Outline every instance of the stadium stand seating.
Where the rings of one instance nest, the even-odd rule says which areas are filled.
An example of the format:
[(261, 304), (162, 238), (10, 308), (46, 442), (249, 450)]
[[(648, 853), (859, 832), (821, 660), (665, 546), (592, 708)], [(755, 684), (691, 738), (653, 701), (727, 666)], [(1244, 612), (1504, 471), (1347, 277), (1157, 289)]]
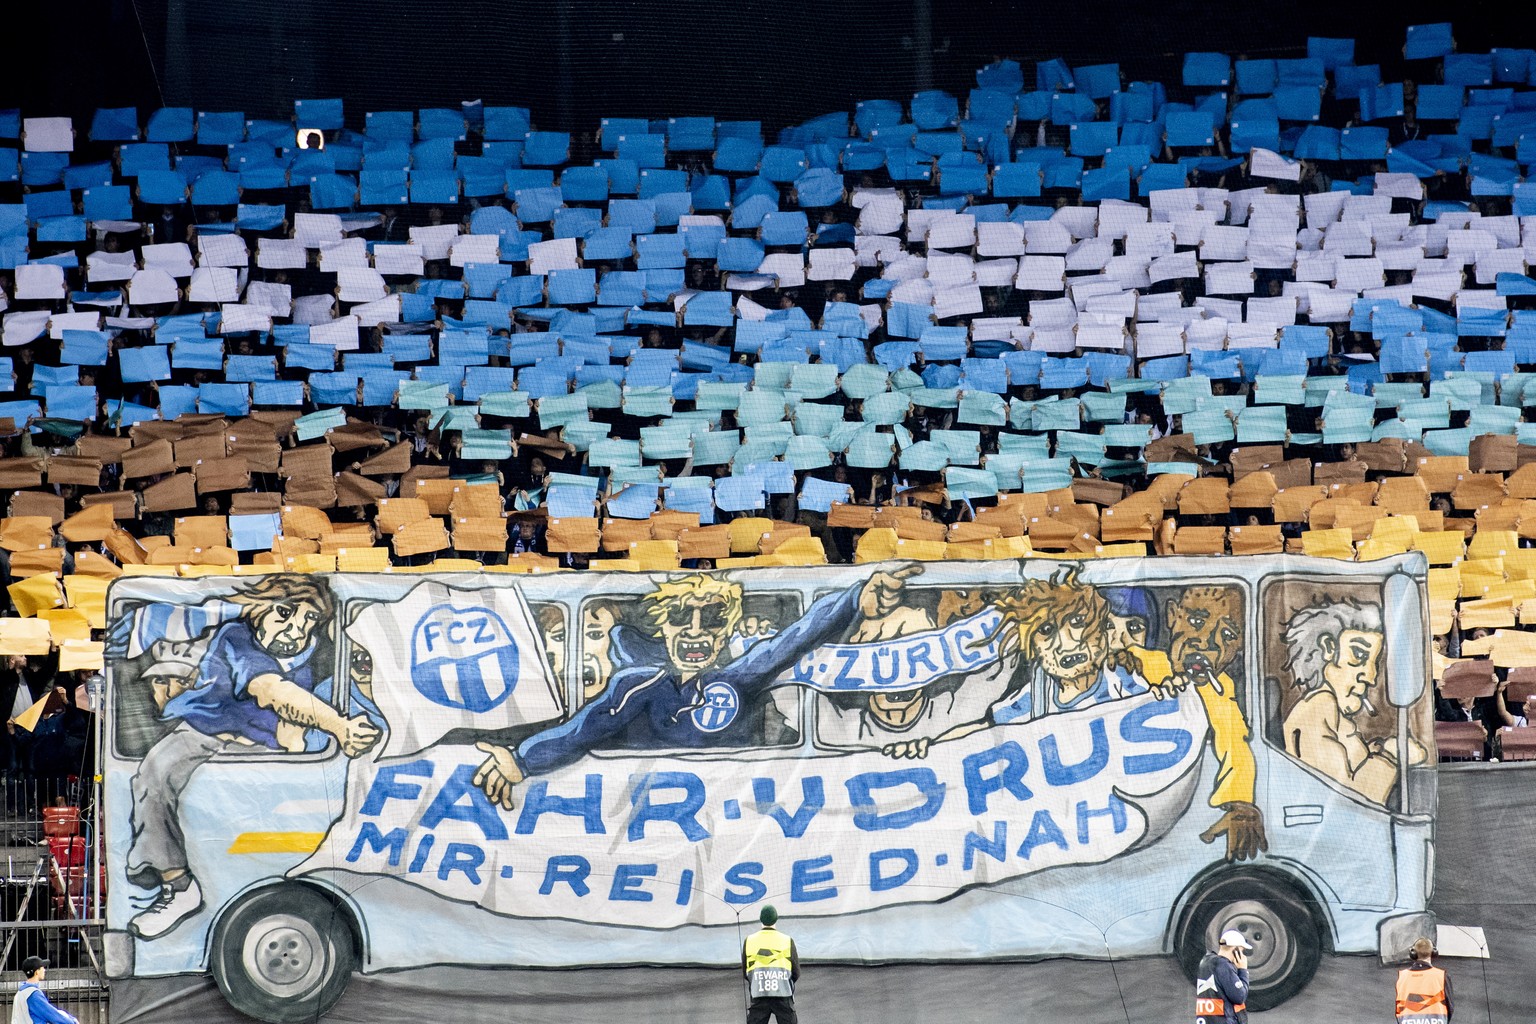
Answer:
[[(591, 566), (651, 570), (856, 560), (1300, 552), (1353, 560), (1418, 550), (1428, 557), (1437, 679), (1479, 678), (1475, 700), (1526, 701), (1536, 655), (1536, 280), (1527, 275), (1536, 206), (1536, 50), (1456, 53), (1449, 24), (1408, 29), (1399, 82), (1356, 60), (1353, 40), (1317, 38), (1285, 60), (1188, 53), (1178, 81), (1127, 81), (1117, 65), (991, 63), (965, 96), (927, 90), (900, 102), (880, 98), (779, 131), (707, 117), (608, 118), (589, 136), (539, 129), (527, 108), (483, 106), (355, 113), (334, 99), (302, 100), (283, 122), (190, 108), (98, 110), (89, 123), (0, 111), (0, 427), (7, 431), (0, 485), (11, 492), (0, 534), (11, 615), (0, 619), (0, 653), (59, 657), (60, 669), (89, 671), (100, 663), (104, 586), (115, 575), (454, 568), (539, 572)], [(1496, 699), (1487, 680), (1521, 685)]]

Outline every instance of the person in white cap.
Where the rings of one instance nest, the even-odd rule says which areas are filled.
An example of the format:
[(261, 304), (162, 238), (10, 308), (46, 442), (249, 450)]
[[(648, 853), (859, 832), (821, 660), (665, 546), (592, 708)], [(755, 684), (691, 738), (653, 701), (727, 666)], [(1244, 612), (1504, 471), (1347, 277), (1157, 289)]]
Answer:
[(1196, 982), (1196, 1024), (1246, 1024), (1248, 1018), (1246, 1007), (1249, 984), (1246, 954), (1252, 947), (1238, 930), (1230, 929), (1220, 935), (1218, 951), (1206, 953), (1199, 966)]

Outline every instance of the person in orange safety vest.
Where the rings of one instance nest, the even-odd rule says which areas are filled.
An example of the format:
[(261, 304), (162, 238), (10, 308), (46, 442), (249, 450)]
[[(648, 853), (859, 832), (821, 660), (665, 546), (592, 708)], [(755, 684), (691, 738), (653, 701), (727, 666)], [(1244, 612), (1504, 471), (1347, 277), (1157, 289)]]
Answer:
[(1398, 1024), (1448, 1024), (1452, 1014), (1452, 987), (1450, 979), (1444, 970), (1432, 965), (1431, 958), (1434, 953), (1433, 943), (1428, 938), (1419, 938), (1411, 948), (1412, 962), (1399, 972), (1396, 985), (1395, 1013)]

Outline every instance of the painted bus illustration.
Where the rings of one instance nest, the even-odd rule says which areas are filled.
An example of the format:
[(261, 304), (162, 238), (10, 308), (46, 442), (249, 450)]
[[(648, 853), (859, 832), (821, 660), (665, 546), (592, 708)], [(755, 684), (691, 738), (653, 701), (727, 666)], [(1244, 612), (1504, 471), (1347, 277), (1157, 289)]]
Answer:
[(767, 901), (794, 915), (797, 939), (822, 962), (870, 963), (1176, 956), (1188, 972), (1227, 927), (1250, 937), (1253, 1007), (1276, 1006), (1306, 985), (1324, 954), (1395, 955), (1429, 929), (1435, 801), (1423, 558), (1416, 554), (1362, 564), (1292, 557), (909, 563), (671, 573), (276, 575), (188, 580), (125, 576), (108, 592), (108, 972), (122, 980), (211, 974), (234, 1009), (274, 1024), (322, 1018), (356, 974), (420, 968), (423, 948), (448, 965), (544, 967), (634, 964), (637, 948), (664, 965), (731, 965), (739, 955), (738, 925)]

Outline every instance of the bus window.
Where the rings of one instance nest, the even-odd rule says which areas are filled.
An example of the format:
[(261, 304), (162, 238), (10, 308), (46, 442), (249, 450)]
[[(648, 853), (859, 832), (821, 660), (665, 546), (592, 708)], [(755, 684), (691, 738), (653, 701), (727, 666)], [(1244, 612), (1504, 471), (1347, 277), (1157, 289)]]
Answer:
[[(1376, 804), (1386, 804), (1398, 779), (1397, 718), (1386, 696), (1386, 643), (1380, 586), (1331, 579), (1324, 584), (1294, 578), (1270, 584), (1263, 596), (1263, 621), (1274, 625), (1264, 633), (1262, 663), (1269, 708), (1264, 726), (1265, 742)], [(1426, 755), (1418, 739), (1410, 739), (1415, 764)]]
[[(1244, 664), (1245, 608), (1242, 588), (1230, 585), (1209, 584), (1189, 587), (1109, 588), (1112, 634), (1123, 633), (1132, 652), (1151, 651), (1163, 658), (1141, 655), (1147, 685), (1158, 686), (1170, 680), (1163, 673), (1171, 673), (1174, 682), (1197, 686), (1211, 686), (1221, 693), (1232, 693), (1245, 714)], [(1117, 594), (1145, 594), (1134, 601), (1124, 597), (1123, 614), (1117, 616)], [(1138, 618), (1144, 605), (1151, 605), (1144, 626)], [(1143, 630), (1140, 644), (1136, 640), (1138, 626)]]
[[(669, 661), (662, 625), (643, 601), (622, 601), (607, 596), (587, 600), (580, 605), (577, 647), (580, 659), (581, 705), (600, 699), (607, 692), (614, 677), (625, 670)], [(729, 736), (750, 746), (794, 745), (799, 739), (800, 700), (797, 687), (778, 687), (748, 699), (741, 711), (752, 722), (749, 731), (733, 730), (722, 735), (722, 745), (732, 745)], [(717, 657), (722, 666), (744, 654), (752, 645), (778, 633), (801, 614), (798, 595), (758, 591), (742, 595), (740, 616)], [(623, 734), (606, 745), (611, 749), (628, 746)]]
[(118, 635), (125, 648), (113, 665), (115, 744), (118, 756), (139, 759), (178, 729), (187, 729), (228, 742), (211, 757), (277, 753), (287, 757), (335, 750), (334, 739), (327, 733), (286, 720), (278, 712), (283, 697), (269, 695), (265, 701), (256, 693), (272, 679), (344, 709), (347, 688), (332, 685), (336, 646), (326, 622), (332, 609), (329, 591), (321, 584), (297, 577), (271, 577), (190, 606), (147, 601), (114, 612), (127, 625)]
[(565, 669), (569, 647), (565, 608), (558, 604), (548, 604), (534, 603), (530, 606), (544, 644), (544, 656), (556, 680), (563, 699), (565, 699)]
[(616, 640), (616, 634), (621, 626), (630, 629), (643, 628), (640, 624), (626, 618), (626, 607), (632, 608), (635, 603), (604, 597), (585, 601), (581, 607), (578, 643), (581, 654), (581, 701), (583, 705), (600, 696), (607, 688), (617, 660), (623, 660), (622, 640)]

